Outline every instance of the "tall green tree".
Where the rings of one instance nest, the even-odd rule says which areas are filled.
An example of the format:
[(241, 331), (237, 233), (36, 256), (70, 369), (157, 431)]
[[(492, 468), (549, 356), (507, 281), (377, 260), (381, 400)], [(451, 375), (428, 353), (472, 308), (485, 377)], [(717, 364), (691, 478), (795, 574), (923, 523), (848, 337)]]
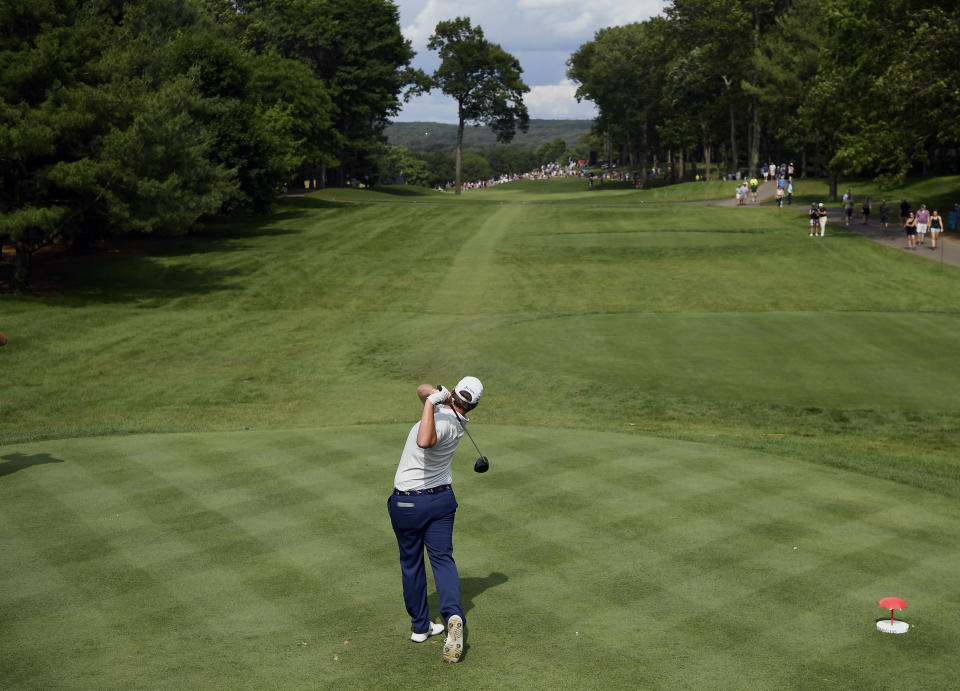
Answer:
[(580, 47), (568, 61), (568, 77), (578, 83), (577, 98), (593, 101), (599, 109), (598, 126), (620, 144), (616, 147), (625, 153), (631, 169), (645, 172), (651, 151), (656, 147), (657, 125), (662, 119), (662, 94), (670, 56), (668, 23), (663, 17), (656, 17), (644, 22), (602, 29), (595, 33), (594, 40)]
[(431, 173), (427, 163), (405, 147), (385, 144), (381, 144), (379, 154), (377, 183), (389, 185), (396, 184), (402, 184), (425, 187), (430, 185)]
[(566, 143), (562, 138), (556, 138), (541, 145), (537, 150), (540, 165), (555, 162), (565, 163), (570, 153)]
[[(828, 124), (812, 110), (804, 107), (812, 96), (819, 65), (820, 50), (827, 40), (823, 28), (819, 0), (793, 0), (787, 10), (777, 16), (774, 25), (764, 32), (753, 58), (754, 79), (750, 82), (744, 82), (744, 90), (763, 104), (768, 122), (768, 132), (792, 152), (799, 153), (799, 173), (805, 176), (810, 155), (816, 152), (811, 149), (823, 136), (823, 126)], [(819, 26), (821, 30), (811, 31), (810, 26)], [(825, 163), (818, 160), (817, 165)]]
[(890, 185), (900, 182), (910, 170), (926, 164), (938, 148), (956, 147), (960, 140), (960, 67), (955, 54), (960, 41), (960, 5), (944, 0), (892, 0), (884, 3), (877, 0), (821, 0), (821, 14), (833, 40), (823, 46), (817, 80), (831, 87), (819, 100), (821, 104), (828, 95), (843, 105), (835, 115), (835, 139), (830, 166), (844, 174), (869, 174)]
[(392, 0), (229, 0), (204, 0), (222, 24), (230, 29), (243, 47), (258, 54), (275, 54), (307, 64), (326, 87), (332, 106), (330, 118), (334, 135), (313, 141), (313, 146), (322, 145), (322, 150), (314, 152), (314, 168), (309, 176), (324, 180), (333, 160), (336, 166), (331, 176), (333, 183), (342, 185), (350, 178), (363, 178), (374, 173), (383, 130), (389, 119), (399, 113), (402, 92), (412, 79), (409, 63), (415, 54), (409, 41), (403, 38), (399, 24), (399, 11)]
[(684, 52), (696, 54), (697, 65), (688, 65), (685, 72), (698, 82), (705, 78), (709, 80), (709, 84), (696, 84), (695, 89), (715, 94), (716, 104), (725, 108), (728, 120), (728, 132), (730, 148), (728, 166), (729, 170), (738, 170), (741, 161), (738, 140), (738, 123), (747, 106), (741, 87), (754, 47), (750, 4), (741, 0), (673, 0), (665, 10), (674, 36), (681, 41)]
[(16, 247), (15, 282), (25, 287), (29, 280), (31, 258), (37, 250), (61, 238), (68, 242), (109, 232), (185, 232), (202, 214), (216, 211), (234, 188), (234, 172), (209, 160), (212, 138), (190, 113), (203, 98), (186, 75), (162, 76), (160, 70), (170, 38), (177, 30), (188, 31), (202, 18), (190, 0), (149, 0), (129, 4), (114, 0), (40, 0), (28, 3), (0, 0), (0, 238)]
[(435, 87), (456, 100), (458, 112), (458, 127), (456, 149), (455, 176), (456, 194), (460, 195), (462, 187), (463, 159), (462, 143), (465, 124), (486, 125), (492, 128), (499, 142), (510, 142), (518, 129), (526, 132), (530, 118), (522, 96), (530, 90), (521, 77), (523, 71), (517, 59), (502, 49), (499, 45), (486, 40), (481, 26), (473, 27), (469, 18), (459, 17), (453, 20), (439, 22), (428, 42), (428, 49), (438, 51), (441, 64), (431, 77), (430, 88)]

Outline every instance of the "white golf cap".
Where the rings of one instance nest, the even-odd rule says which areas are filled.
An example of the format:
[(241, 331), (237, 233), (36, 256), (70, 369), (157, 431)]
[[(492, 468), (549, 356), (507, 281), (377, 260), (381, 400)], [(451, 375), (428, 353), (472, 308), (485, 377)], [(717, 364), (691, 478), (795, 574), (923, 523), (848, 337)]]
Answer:
[(465, 402), (472, 405), (476, 405), (479, 401), (483, 392), (483, 386), (479, 379), (471, 376), (467, 376), (460, 380), (453, 391)]

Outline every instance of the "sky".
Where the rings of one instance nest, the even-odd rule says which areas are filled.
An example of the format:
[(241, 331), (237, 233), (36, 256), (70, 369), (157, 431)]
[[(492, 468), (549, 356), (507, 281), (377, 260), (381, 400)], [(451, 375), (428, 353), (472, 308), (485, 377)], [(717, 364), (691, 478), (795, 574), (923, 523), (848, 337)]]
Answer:
[[(401, 30), (417, 52), (412, 65), (432, 73), (439, 64), (435, 53), (427, 50), (426, 45), (438, 22), (461, 16), (470, 17), (473, 27), (480, 26), (487, 40), (497, 44), (518, 59), (524, 71), (523, 79), (532, 90), (523, 97), (531, 118), (554, 119), (591, 119), (596, 116), (593, 104), (587, 101), (578, 104), (574, 96), (576, 86), (566, 78), (566, 61), (581, 45), (592, 40), (599, 29), (642, 21), (660, 13), (666, 0), (483, 0), (465, 3), (448, 0), (394, 0), (400, 12)], [(456, 123), (456, 106), (453, 100), (439, 92), (410, 100), (394, 120), (401, 122), (421, 121)]]

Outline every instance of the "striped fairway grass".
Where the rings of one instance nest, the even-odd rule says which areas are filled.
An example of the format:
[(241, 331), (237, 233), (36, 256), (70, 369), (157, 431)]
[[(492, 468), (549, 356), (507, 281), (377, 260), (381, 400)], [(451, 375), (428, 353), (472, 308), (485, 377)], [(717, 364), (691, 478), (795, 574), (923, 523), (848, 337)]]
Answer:
[[(483, 424), (478, 411), (476, 433), (493, 462), (489, 475), (471, 473), (473, 456), (462, 448), (455, 460), (458, 501), (456, 548), (469, 627), (465, 659), (455, 667), (440, 664), (441, 637), (413, 645), (402, 604), (396, 547), (384, 506), (404, 425), (92, 438), (7, 446), (0, 457), (0, 520), (3, 526), (0, 687), (7, 688), (399, 688), (415, 677), (421, 688), (879, 688), (905, 678), (915, 688), (947, 688), (958, 678), (955, 574), (960, 566), (960, 509), (956, 502), (881, 480), (759, 453), (624, 434)], [(905, 637), (876, 632), (877, 600), (888, 595), (903, 597), (911, 607), (900, 615), (913, 627)]]
[[(187, 238), (121, 243), (111, 251), (68, 257), (38, 255), (43, 296), (0, 295), (0, 327), (10, 339), (0, 362), (0, 688), (712, 688), (950, 687), (960, 675), (953, 615), (960, 554), (960, 371), (953, 365), (960, 348), (960, 271), (898, 253), (831, 225), (826, 238), (809, 238), (803, 209), (727, 208), (661, 203), (711, 194), (710, 185), (647, 190), (583, 189), (579, 181), (534, 182), (454, 196), (405, 190), (333, 190), (285, 201), (271, 218), (215, 225)], [(460, 446), (455, 483), (460, 503), (455, 540), (468, 622), (466, 657), (457, 667), (440, 663), (441, 640), (411, 644), (386, 500), (404, 437), (421, 411), (413, 392), (419, 382), (450, 384), (470, 372), (487, 385), (471, 429), (493, 466), (490, 474), (474, 475), (472, 446)], [(908, 601), (906, 637), (876, 632), (877, 600), (891, 594)]]

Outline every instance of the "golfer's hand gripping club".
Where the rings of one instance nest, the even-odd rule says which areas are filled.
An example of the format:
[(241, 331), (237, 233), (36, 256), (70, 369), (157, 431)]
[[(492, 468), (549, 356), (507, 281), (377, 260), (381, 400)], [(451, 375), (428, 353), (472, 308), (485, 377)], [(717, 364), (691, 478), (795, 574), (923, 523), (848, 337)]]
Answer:
[(438, 391), (428, 396), (427, 399), (431, 404), (436, 405), (444, 403), (449, 399), (450, 391), (445, 388), (441, 385), (437, 386)]

